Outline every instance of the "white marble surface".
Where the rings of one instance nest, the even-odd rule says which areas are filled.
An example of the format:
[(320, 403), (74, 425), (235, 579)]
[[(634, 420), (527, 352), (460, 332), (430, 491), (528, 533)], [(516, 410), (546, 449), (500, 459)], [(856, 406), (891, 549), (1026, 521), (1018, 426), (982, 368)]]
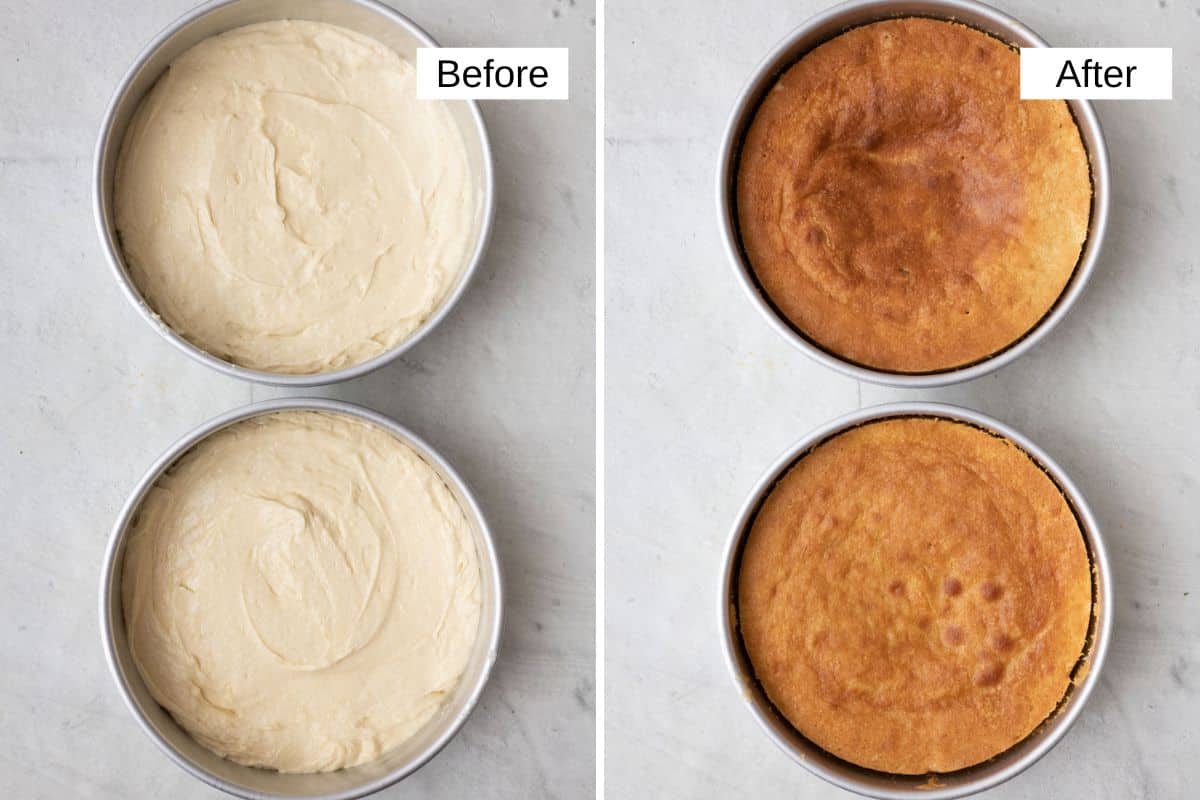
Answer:
[(1194, 1), (1072, 3), (996, 0), (1056, 45), (1175, 47), (1175, 101), (1104, 103), (1098, 109), (1110, 144), (1115, 191), (1110, 236), (1093, 284), (1066, 322), (1033, 352), (997, 374), (956, 388), (916, 393), (861, 385), (816, 366), (772, 331), (742, 295), (717, 239), (713, 194), (719, 137), (736, 94), (762, 55), (787, 32), (827, 4), (821, 0), (754, 0), (742, 3), (610, 0), (607, 4), (607, 544), (606, 776), (609, 798), (849, 798), (795, 765), (759, 731), (727, 675), (717, 642), (716, 593), (722, 549), (734, 514), (749, 488), (776, 455), (813, 426), (859, 406), (900, 399), (935, 398), (967, 405), (1006, 420), (1037, 440), (1075, 477), (1103, 524), (1116, 576), (1115, 636), (1103, 680), (1077, 725), (1054, 751), (1023, 775), (987, 795), (998, 798), (1181, 798), (1195, 796), (1200, 777), (1200, 468), (1200, 275), (1197, 271), (1200, 199), (1200, 105), (1196, 79), (1200, 58), (1200, 11)]
[[(0, 567), (0, 796), (18, 798), (220, 797), (170, 763), (142, 733), (120, 700), (102, 658), (97, 621), (97, 591), (101, 554), (118, 507), (147, 466), (176, 436), (226, 409), (286, 392), (230, 380), (184, 358), (146, 325), (121, 295), (104, 262), (93, 225), (89, 188), (92, 150), (102, 112), (119, 77), (148, 38), (193, 4), (186, 0), (49, 3), (36, 0), (0, 0), (0, 318), (3, 412), (0, 416), (0, 504), (6, 532)], [(573, 64), (570, 103), (484, 103), (498, 168), (498, 214), (493, 242), (480, 274), (452, 315), (398, 364), (318, 394), (359, 402), (395, 417), (437, 446), (473, 487), (493, 524), (507, 580), (508, 606), (501, 657), (479, 708), (449, 747), (422, 771), (381, 796), (436, 798), (576, 798), (590, 796), (594, 782), (594, 221), (594, 18), (588, 0), (545, 0), (481, 5), (467, 0), (407, 0), (400, 6), (446, 45), (570, 46)]]

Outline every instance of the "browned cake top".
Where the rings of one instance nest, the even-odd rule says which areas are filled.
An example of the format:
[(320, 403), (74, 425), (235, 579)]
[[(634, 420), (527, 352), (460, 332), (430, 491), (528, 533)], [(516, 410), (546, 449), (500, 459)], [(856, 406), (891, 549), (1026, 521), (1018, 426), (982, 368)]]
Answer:
[(1050, 310), (1070, 279), (1087, 235), (1091, 197), (1089, 166), (1080, 135), (1065, 101), (1019, 101), (1019, 54), (1000, 41), (959, 23), (905, 17), (853, 29), (814, 49), (783, 74), (758, 108), (743, 145), (736, 186), (741, 239), (755, 274), (775, 306), (810, 339), (839, 356), (875, 368), (898, 372), (938, 371), (988, 358), (1021, 338)]
[(742, 555), (737, 602), (741, 633), (756, 675), (774, 705), (806, 738), (843, 759), (868, 768), (900, 774), (953, 771), (987, 760), (1022, 740), (1057, 707), (1085, 645), (1091, 613), (1091, 567), (1081, 532), (1069, 505), (1053, 481), (1016, 445), (966, 424), (929, 418), (895, 418), (860, 426), (826, 441), (796, 463), (771, 491), (755, 519)]

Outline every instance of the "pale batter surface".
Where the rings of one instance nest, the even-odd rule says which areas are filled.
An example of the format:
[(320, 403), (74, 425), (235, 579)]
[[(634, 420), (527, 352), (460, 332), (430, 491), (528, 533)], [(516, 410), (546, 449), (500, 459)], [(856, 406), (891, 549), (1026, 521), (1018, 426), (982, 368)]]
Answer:
[(177, 58), (136, 110), (121, 148), (114, 189), (116, 224), (132, 278), (151, 308), (185, 338), (216, 356), (247, 367), (282, 373), (320, 373), (363, 362), (388, 350), (411, 335), (443, 302), (473, 248), (480, 200), (462, 137), (444, 102), (416, 100), (414, 67), (377, 41), (339, 27), (306, 21), (277, 21), (248, 26), (207, 39)]
[(185, 454), (155, 485), (141, 505), (128, 540), (121, 586), (131, 653), (154, 698), (205, 747), (240, 763), (291, 772), (327, 771), (364, 763), (403, 743), (437, 712), (462, 675), (476, 639), (481, 608), (479, 560), (463, 510), (434, 470), (406, 445), (379, 427), (339, 414), (293, 411), (253, 418), (216, 433)]

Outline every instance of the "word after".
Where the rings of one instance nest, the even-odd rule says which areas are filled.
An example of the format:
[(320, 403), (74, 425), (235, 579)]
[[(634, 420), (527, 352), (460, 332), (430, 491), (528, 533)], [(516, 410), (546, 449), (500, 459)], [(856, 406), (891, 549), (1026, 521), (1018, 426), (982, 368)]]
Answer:
[(1086, 58), (1078, 68), (1071, 59), (1064, 60), (1063, 67), (1055, 84), (1056, 88), (1073, 87), (1077, 89), (1099, 87), (1110, 88), (1133, 87), (1133, 73), (1137, 69), (1137, 65), (1116, 66), (1112, 65), (1104, 66), (1090, 58)]
[(1172, 99), (1172, 50), (1168, 48), (1022, 48), (1020, 52), (1020, 99)]
[(564, 100), (568, 98), (568, 50), (564, 48), (419, 48), (417, 52), (417, 99), (546, 100)]

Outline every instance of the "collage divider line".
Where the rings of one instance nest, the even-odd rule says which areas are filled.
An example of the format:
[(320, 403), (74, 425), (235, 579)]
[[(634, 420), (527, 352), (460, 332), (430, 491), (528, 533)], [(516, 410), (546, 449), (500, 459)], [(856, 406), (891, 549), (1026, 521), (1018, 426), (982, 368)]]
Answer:
[(605, 450), (604, 445), (605, 423), (605, 246), (605, 172), (604, 163), (605, 97), (605, 0), (596, 0), (595, 69), (595, 251), (595, 345), (596, 437), (595, 446), (596, 472), (595, 617), (595, 758), (596, 762), (595, 795), (598, 799), (605, 797), (605, 603)]

